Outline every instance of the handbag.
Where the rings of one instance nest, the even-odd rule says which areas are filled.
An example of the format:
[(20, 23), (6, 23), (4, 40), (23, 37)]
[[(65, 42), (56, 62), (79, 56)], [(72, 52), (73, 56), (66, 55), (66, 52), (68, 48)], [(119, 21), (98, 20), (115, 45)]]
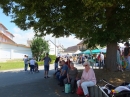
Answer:
[(79, 86), (76, 92), (77, 95), (82, 96), (84, 95), (83, 91), (81, 86)]
[(69, 84), (65, 84), (65, 93), (70, 93), (71, 91), (71, 85)]

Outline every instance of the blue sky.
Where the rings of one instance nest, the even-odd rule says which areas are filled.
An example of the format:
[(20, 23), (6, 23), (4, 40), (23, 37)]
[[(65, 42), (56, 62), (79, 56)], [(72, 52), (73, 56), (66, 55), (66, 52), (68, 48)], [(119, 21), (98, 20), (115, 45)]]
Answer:
[(0, 23), (1, 23), (5, 26), (6, 26), (7, 29), (13, 33), (12, 31), (14, 31), (11, 29), (17, 26), (15, 24), (10, 22), (11, 21), (11, 17), (7, 16), (4, 14), (3, 13), (1, 8), (0, 10)]
[[(7, 28), (10, 33), (11, 33), (15, 36), (13, 40), (17, 43), (20, 44), (25, 44), (26, 45), (27, 44), (27, 40), (30, 39), (31, 40), (34, 36), (34, 31), (32, 29), (25, 31), (22, 30), (18, 28), (15, 24), (11, 22), (11, 17), (5, 15), (2, 11), (2, 9), (0, 9), (0, 23), (1, 23)], [(62, 37), (57, 39), (57, 45), (58, 43), (62, 45), (66, 48), (70, 46), (73, 46), (79, 43), (81, 41), (79, 39), (73, 38), (76, 36), (68, 36), (70, 37), (65, 38), (67, 37)], [(52, 35), (49, 35), (45, 36), (45, 39), (47, 40), (52, 39), (50, 40), (54, 41), (54, 37), (50, 36)]]

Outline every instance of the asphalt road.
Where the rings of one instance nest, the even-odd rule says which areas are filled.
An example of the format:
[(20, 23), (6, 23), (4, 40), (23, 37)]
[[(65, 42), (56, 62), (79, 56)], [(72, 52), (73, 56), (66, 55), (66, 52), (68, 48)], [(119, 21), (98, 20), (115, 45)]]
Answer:
[[(49, 76), (51, 77), (47, 79), (44, 78), (44, 73), (43, 66), (41, 66), (39, 70), (41, 71), (38, 73), (31, 74), (27, 72), (26, 72), (21, 69), (6, 71), (0, 71), (0, 97), (79, 97), (75, 94), (66, 94), (61, 91), (64, 89), (64, 87), (57, 86), (58, 82), (53, 76), (54, 71), (53, 68), (55, 66), (51, 66)], [(79, 69), (80, 69), (84, 68), (80, 65), (77, 65), (75, 66)]]

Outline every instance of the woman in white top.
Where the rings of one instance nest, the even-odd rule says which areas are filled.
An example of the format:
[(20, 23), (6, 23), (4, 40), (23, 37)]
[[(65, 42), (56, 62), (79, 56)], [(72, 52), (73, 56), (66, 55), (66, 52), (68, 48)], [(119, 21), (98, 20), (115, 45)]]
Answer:
[(30, 72), (32, 72), (33, 74), (34, 70), (35, 62), (36, 62), (33, 57), (30, 61)]

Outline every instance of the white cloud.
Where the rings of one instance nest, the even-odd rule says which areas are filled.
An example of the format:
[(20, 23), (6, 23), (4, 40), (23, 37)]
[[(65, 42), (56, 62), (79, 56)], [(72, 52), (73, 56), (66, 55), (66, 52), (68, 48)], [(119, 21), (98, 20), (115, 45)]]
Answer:
[(12, 29), (14, 30), (13, 31), (16, 33), (20, 32), (20, 29), (16, 27)]
[[(32, 40), (34, 36), (34, 31), (32, 29), (25, 31), (20, 30), (20, 29), (15, 27), (13, 30), (14, 33), (13, 33), (15, 37), (14, 38), (13, 40), (17, 43), (20, 44), (25, 44), (26, 45), (27, 44), (27, 40), (29, 39)], [(56, 38), (56, 44), (60, 44), (64, 46), (66, 48), (70, 46), (73, 46), (78, 44), (81, 40), (80, 40), (76, 38), (74, 37), (76, 36), (70, 36), (68, 37), (64, 37)], [(50, 40), (49, 39), (55, 43), (55, 38), (51, 36), (53, 35), (46, 35), (45, 38), (46, 40)]]
[(27, 45), (27, 41), (28, 39), (32, 39), (34, 37), (34, 33), (33, 30), (31, 30), (23, 31), (18, 28), (14, 28), (13, 31), (14, 32), (13, 35), (16, 36), (12, 39), (17, 43), (19, 44), (23, 44)]
[[(81, 40), (80, 40), (76, 38), (74, 37), (76, 36), (72, 36), (72, 35), (68, 37), (64, 37), (56, 38), (56, 44), (60, 44), (64, 46), (66, 48), (70, 46), (73, 46), (78, 44)], [(48, 35), (44, 38), (47, 40), (49, 40), (49, 39), (53, 41), (54, 42), (55, 42), (55, 38), (53, 37), (51, 36), (53, 35)]]

